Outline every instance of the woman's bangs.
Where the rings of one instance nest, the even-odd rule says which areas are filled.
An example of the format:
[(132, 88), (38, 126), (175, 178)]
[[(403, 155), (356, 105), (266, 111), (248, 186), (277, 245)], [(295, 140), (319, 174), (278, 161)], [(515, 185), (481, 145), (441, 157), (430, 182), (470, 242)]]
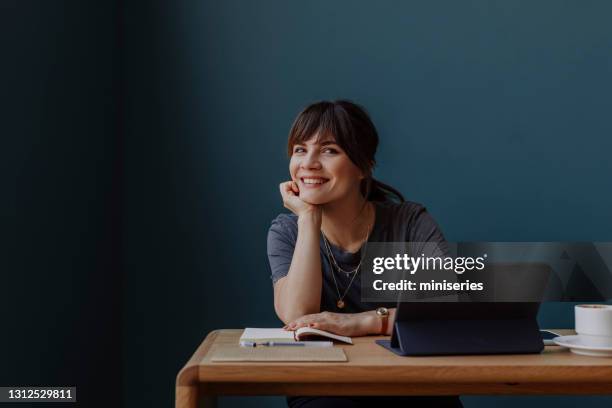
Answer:
[(310, 111), (304, 112), (296, 121), (291, 131), (288, 145), (289, 155), (291, 155), (293, 147), (297, 144), (304, 144), (312, 138), (317, 137), (313, 142), (317, 143), (330, 137), (338, 144), (337, 132), (338, 128), (335, 117), (332, 109), (319, 110), (313, 109)]

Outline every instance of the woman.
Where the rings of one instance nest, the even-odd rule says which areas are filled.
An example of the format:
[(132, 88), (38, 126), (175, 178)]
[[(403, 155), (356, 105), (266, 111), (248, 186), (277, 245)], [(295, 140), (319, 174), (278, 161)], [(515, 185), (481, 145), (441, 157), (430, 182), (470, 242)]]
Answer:
[[(280, 183), (280, 190), (284, 206), (293, 214), (281, 214), (273, 221), (268, 234), (268, 254), (274, 287), (274, 304), (276, 313), (289, 331), (308, 326), (350, 337), (377, 334), (391, 334), (395, 312), (394, 304), (360, 302), (360, 274), (361, 264), (368, 242), (433, 242), (445, 244), (443, 234), (423, 206), (405, 200), (397, 190), (372, 178), (378, 139), (377, 131), (365, 110), (352, 102), (342, 100), (333, 102), (323, 101), (308, 106), (298, 115), (289, 133), (288, 150), (291, 181)], [(404, 403), (410, 406), (461, 406), (459, 399), (454, 397), (289, 397), (288, 406), (366, 406), (370, 404), (390, 402), (396, 405)]]

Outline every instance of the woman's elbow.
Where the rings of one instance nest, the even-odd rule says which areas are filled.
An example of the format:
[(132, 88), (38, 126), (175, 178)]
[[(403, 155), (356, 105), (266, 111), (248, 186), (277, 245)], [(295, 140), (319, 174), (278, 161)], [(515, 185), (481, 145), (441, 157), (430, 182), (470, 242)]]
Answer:
[(276, 305), (275, 310), (278, 317), (285, 325), (301, 317), (310, 314), (317, 313), (321, 310), (315, 308), (291, 307), (287, 307), (283, 308)]

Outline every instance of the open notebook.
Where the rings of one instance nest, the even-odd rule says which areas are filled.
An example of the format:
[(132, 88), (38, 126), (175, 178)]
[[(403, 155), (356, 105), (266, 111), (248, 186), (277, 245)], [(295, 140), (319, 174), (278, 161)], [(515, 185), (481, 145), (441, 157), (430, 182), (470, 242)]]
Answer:
[(268, 328), (246, 328), (240, 338), (240, 342), (251, 342), (255, 343), (276, 342), (292, 342), (308, 340), (321, 340), (330, 339), (335, 340), (349, 344), (353, 344), (351, 337), (342, 336), (338, 335), (314, 328), (302, 327), (295, 331), (290, 331), (282, 329)]

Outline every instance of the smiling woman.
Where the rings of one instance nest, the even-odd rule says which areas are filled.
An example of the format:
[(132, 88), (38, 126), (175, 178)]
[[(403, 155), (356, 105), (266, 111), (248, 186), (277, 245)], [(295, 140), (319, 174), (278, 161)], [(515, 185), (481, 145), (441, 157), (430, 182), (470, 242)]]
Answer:
[[(274, 287), (274, 309), (288, 331), (307, 326), (346, 336), (363, 336), (373, 334), (390, 334), (395, 314), (394, 304), (361, 302), (360, 268), (367, 249), (367, 241), (384, 242), (435, 242), (441, 252), (431, 256), (443, 256), (447, 247), (441, 231), (422, 205), (404, 200), (400, 192), (372, 177), (378, 140), (377, 132), (365, 109), (351, 102), (342, 100), (334, 102), (323, 101), (308, 106), (297, 117), (289, 133), (288, 147), (290, 180), (279, 184), (284, 207), (290, 210), (292, 214), (281, 214), (273, 221), (268, 234), (268, 255)], [(290, 406), (360, 406), (384, 403), (411, 406), (462, 406), (457, 397), (394, 397), (390, 398), (324, 397), (292, 397), (287, 399)]]

